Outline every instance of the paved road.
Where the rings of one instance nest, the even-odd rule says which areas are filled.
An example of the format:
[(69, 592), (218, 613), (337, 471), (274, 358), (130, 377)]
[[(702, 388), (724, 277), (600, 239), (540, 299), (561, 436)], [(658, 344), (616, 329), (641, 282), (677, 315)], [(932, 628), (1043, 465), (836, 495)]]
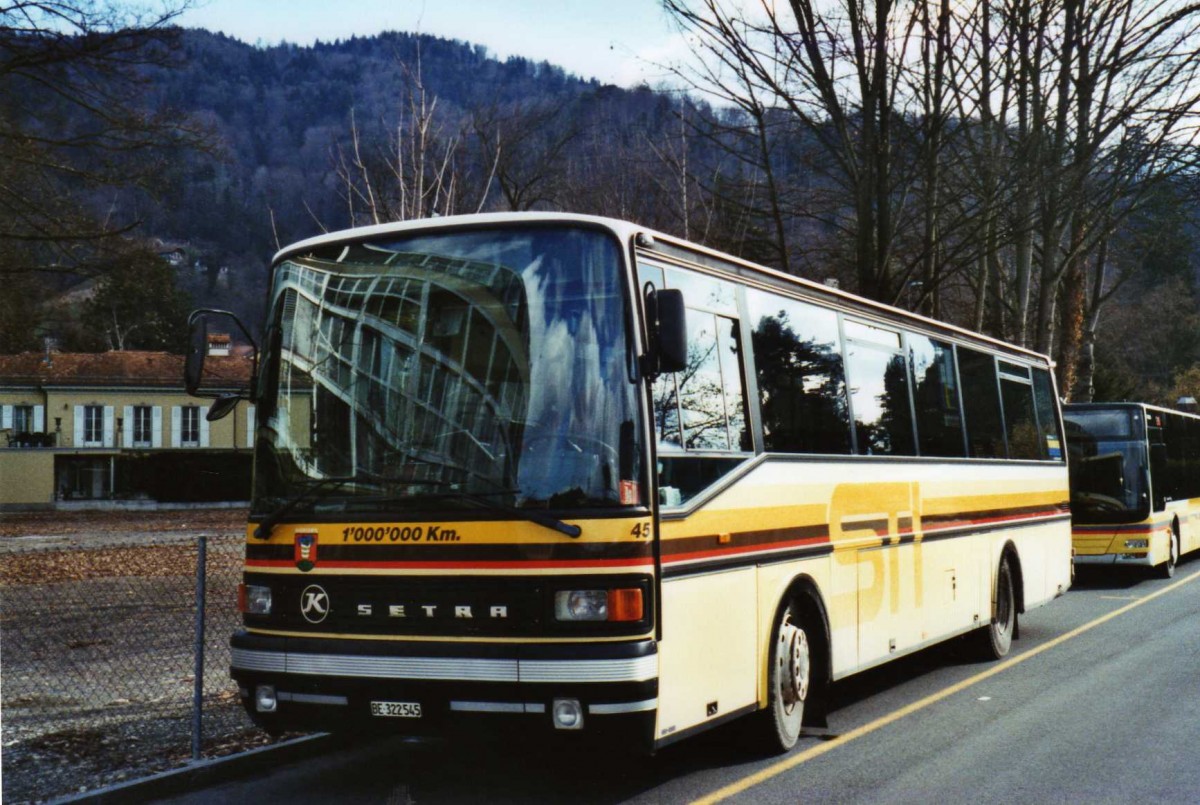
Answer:
[(679, 744), (650, 759), (632, 759), (602, 752), (583, 753), (532, 743), (522, 736), (498, 736), (491, 742), (414, 746), (392, 738), (170, 800), (178, 803), (253, 802), (439, 803), (476, 802), (614, 802), (669, 803), (727, 798), (733, 802), (1200, 802), (1200, 559), (1182, 563), (1174, 581), (1106, 574), (1083, 576), (1067, 596), (1024, 617), (1013, 654), (1001, 663), (976, 663), (956, 644), (939, 647), (837, 685), (830, 723), (836, 737), (807, 738), (789, 755), (764, 760), (739, 747), (737, 729), (720, 729)]

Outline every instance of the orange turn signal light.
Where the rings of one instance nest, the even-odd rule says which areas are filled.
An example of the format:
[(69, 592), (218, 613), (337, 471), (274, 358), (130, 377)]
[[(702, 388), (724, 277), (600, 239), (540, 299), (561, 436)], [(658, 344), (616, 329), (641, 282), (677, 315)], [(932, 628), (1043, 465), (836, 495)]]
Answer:
[(644, 614), (643, 596), (641, 588), (621, 588), (608, 590), (608, 621), (642, 621)]

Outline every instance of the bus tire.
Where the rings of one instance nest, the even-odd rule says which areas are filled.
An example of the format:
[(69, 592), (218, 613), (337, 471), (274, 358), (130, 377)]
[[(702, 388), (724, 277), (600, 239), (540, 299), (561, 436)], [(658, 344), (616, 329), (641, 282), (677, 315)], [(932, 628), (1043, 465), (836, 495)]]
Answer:
[(1010, 555), (1006, 552), (1001, 558), (997, 571), (995, 592), (989, 624), (980, 631), (978, 644), (983, 660), (1000, 660), (1008, 654), (1017, 626), (1017, 603), (1013, 570)]
[(1173, 523), (1169, 530), (1169, 554), (1167, 560), (1156, 568), (1157, 574), (1160, 578), (1169, 579), (1175, 575), (1176, 566), (1178, 561), (1180, 548), (1179, 543), (1178, 530)]
[(813, 642), (816, 626), (793, 599), (782, 607), (773, 630), (767, 670), (768, 698), (766, 709), (758, 714), (758, 734), (766, 751), (773, 753), (787, 752), (794, 747), (800, 735), (804, 719), (806, 704), (812, 691), (816, 659)]

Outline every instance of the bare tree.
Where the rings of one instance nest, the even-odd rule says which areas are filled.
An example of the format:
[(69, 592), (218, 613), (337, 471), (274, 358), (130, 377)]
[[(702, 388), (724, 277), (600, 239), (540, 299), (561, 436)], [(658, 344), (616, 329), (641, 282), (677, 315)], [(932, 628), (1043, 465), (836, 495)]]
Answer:
[[(464, 188), (466, 121), (439, 112), (439, 100), (427, 90), (422, 78), (419, 51), (415, 66), (401, 65), (405, 81), (405, 97), (399, 108), (398, 120), (382, 127), (389, 131), (385, 143), (367, 141), (351, 111), (349, 147), (337, 146), (335, 153), (335, 165), (351, 225), (374, 224), (481, 210), (488, 196), (498, 157), (494, 158), (488, 178), (479, 188)], [(475, 198), (473, 206), (467, 194)]]
[[(923, 5), (898, 7), (889, 0), (866, 3), (849, 0), (834, 5), (805, 0), (791, 0), (783, 11), (768, 3), (745, 6), (714, 0), (663, 0), (682, 27), (696, 37), (702, 58), (693, 83), (739, 105), (756, 124), (763, 164), (770, 165), (769, 154), (778, 147), (761, 123), (785, 112), (801, 132), (824, 151), (818, 166), (824, 182), (842, 188), (843, 198), (826, 206), (825, 219), (837, 219), (837, 207), (851, 211), (844, 219), (859, 293), (893, 303), (907, 293), (907, 280), (917, 272), (927, 278), (930, 294), (938, 274), (934, 241), (939, 227), (941, 174), (938, 161), (947, 130), (947, 70), (950, 34), (948, 5), (932, 14)], [(897, 234), (910, 231), (928, 233), (915, 244), (916, 256), (901, 254)], [(781, 187), (768, 187), (773, 203), (787, 194)], [(908, 208), (914, 190), (922, 193), (918, 211)], [(775, 227), (786, 230), (788, 222), (780, 219)]]
[(188, 0), (170, 0), (153, 14), (123, 3), (96, 4), (87, 0), (57, 0), (53, 2), (0, 2), (0, 256), (0, 276), (32, 271), (85, 272), (102, 270), (106, 259), (97, 256), (103, 246), (131, 232), (140, 222), (119, 200), (124, 187), (154, 192), (160, 185), (164, 162), (179, 148), (202, 146), (203, 135), (170, 109), (148, 109), (143, 97), (148, 85), (148, 68), (169, 66), (178, 32), (170, 23), (188, 6)]
[(573, 106), (557, 98), (510, 104), (502, 107), (497, 103), (475, 112), (470, 117), (480, 164), (492, 163), (496, 182), (505, 205), (511, 210), (529, 210), (547, 206), (560, 206), (565, 200), (564, 178), (568, 148), (580, 133), (579, 119)]

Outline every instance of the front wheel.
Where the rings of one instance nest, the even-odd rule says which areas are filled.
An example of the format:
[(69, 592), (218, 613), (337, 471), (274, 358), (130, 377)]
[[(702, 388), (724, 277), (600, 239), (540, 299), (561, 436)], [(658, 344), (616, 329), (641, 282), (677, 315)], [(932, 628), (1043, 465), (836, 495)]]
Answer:
[(1016, 627), (1017, 617), (1015, 586), (1009, 556), (1005, 555), (1001, 559), (997, 572), (995, 593), (990, 623), (982, 630), (979, 640), (979, 646), (982, 657), (987, 660), (997, 660), (1006, 656), (1009, 652)]
[(814, 655), (812, 641), (816, 633), (794, 602), (783, 607), (774, 629), (767, 673), (768, 691), (768, 702), (766, 710), (758, 714), (760, 726), (758, 730), (767, 750), (775, 752), (787, 752), (797, 743), (802, 727), (806, 704), (813, 686)]
[(1161, 578), (1169, 579), (1174, 576), (1179, 556), (1179, 540), (1177, 530), (1172, 526), (1169, 531), (1169, 555), (1167, 560), (1157, 568), (1158, 574)]

